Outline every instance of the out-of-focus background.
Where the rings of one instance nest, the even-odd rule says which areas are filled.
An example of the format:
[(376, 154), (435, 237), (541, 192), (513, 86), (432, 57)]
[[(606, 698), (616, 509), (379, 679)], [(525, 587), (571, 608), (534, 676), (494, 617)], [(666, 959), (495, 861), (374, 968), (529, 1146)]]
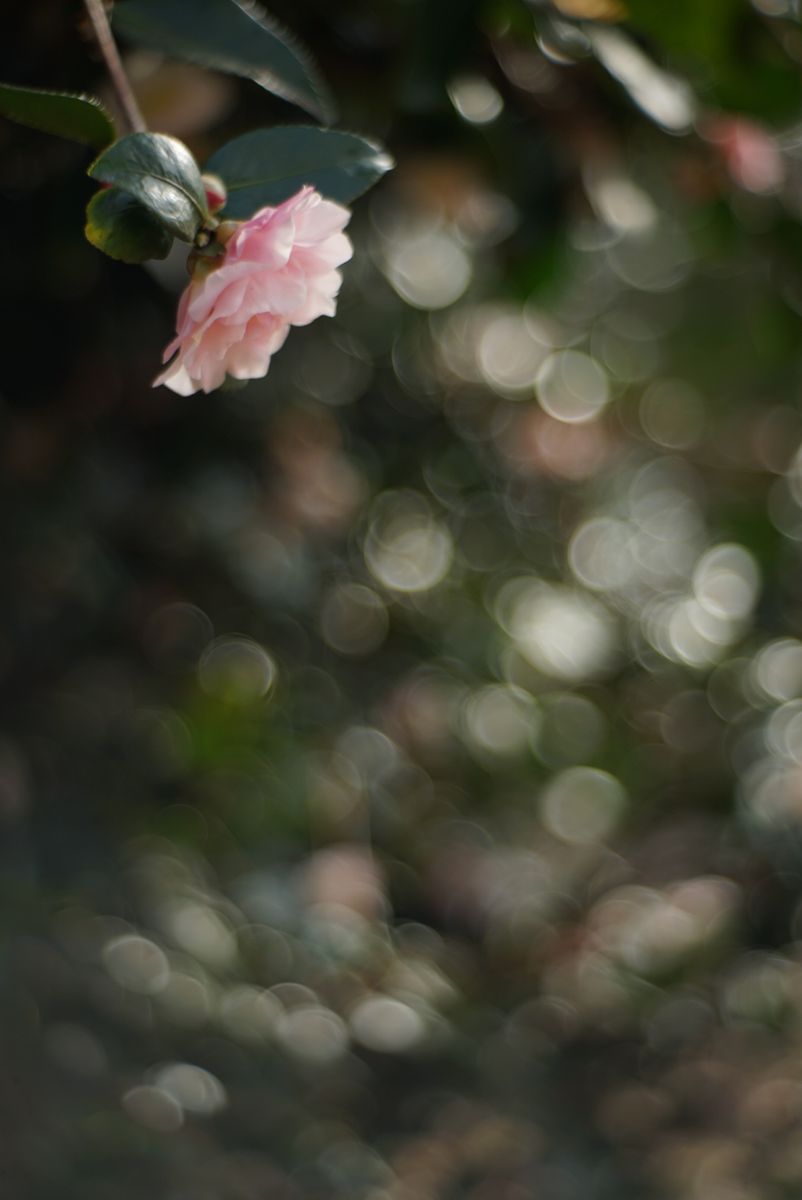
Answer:
[[(185, 272), (180, 256), (149, 271), (110, 263), (82, 240), (88, 153), (0, 123), (3, 310), (0, 382), (2, 967), (1, 1196), (16, 1200), (775, 1200), (802, 1195), (802, 178), (802, 34), (794, 0), (458, 0), (283, 0), (272, 7), (312, 49), (341, 104), (340, 126), (385, 139), (399, 167), (353, 211), (354, 250), (336, 318), (293, 332), (265, 379), (240, 390), (184, 399), (151, 386)], [(237, 131), (298, 116), (254, 86), (131, 50), (127, 63), (152, 127), (182, 136), (201, 159)], [(19, 84), (102, 89), (102, 70), (79, 26), (80, 5), (42, 0), (4, 14), (1, 77)]]

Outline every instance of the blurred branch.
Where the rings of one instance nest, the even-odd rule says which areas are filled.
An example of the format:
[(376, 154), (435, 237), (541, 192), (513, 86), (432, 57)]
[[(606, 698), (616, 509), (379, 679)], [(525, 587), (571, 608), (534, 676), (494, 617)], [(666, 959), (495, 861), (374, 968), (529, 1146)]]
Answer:
[(122, 111), (131, 132), (144, 132), (147, 127), (130, 84), (109, 24), (103, 0), (83, 0), (99, 48), (104, 60)]

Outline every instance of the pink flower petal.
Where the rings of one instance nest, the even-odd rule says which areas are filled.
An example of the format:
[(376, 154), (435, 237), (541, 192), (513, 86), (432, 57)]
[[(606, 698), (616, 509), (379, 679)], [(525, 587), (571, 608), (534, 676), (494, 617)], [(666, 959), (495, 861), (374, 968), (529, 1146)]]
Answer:
[(338, 268), (352, 256), (351, 242), (342, 231), (351, 216), (345, 207), (324, 199), (306, 185), (280, 205), (259, 210), (228, 241), (222, 263), (204, 276), (191, 280), (179, 303), (176, 336), (165, 351), (164, 360), (172, 359), (153, 384), (166, 386), (181, 395), (213, 391), (228, 375), (241, 379), (260, 378), (267, 373), (272, 355), (281, 347), (292, 325), (306, 325), (320, 316), (334, 315), (341, 278)]

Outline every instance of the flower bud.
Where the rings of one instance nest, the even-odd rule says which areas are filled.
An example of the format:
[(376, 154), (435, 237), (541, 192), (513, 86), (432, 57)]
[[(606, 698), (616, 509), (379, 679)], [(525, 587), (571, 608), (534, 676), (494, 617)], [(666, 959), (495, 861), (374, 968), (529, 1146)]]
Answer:
[(207, 205), (210, 213), (214, 213), (220, 210), (225, 204), (227, 200), (227, 190), (222, 180), (219, 176), (212, 174), (203, 174), (201, 178), (205, 191)]

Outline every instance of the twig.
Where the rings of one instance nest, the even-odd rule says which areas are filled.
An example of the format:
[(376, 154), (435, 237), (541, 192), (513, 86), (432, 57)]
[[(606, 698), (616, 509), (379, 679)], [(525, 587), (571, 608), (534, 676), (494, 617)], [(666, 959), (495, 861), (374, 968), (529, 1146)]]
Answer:
[(100, 51), (103, 57), (123, 114), (131, 132), (144, 132), (147, 127), (131, 87), (110, 27), (103, 0), (83, 0)]

